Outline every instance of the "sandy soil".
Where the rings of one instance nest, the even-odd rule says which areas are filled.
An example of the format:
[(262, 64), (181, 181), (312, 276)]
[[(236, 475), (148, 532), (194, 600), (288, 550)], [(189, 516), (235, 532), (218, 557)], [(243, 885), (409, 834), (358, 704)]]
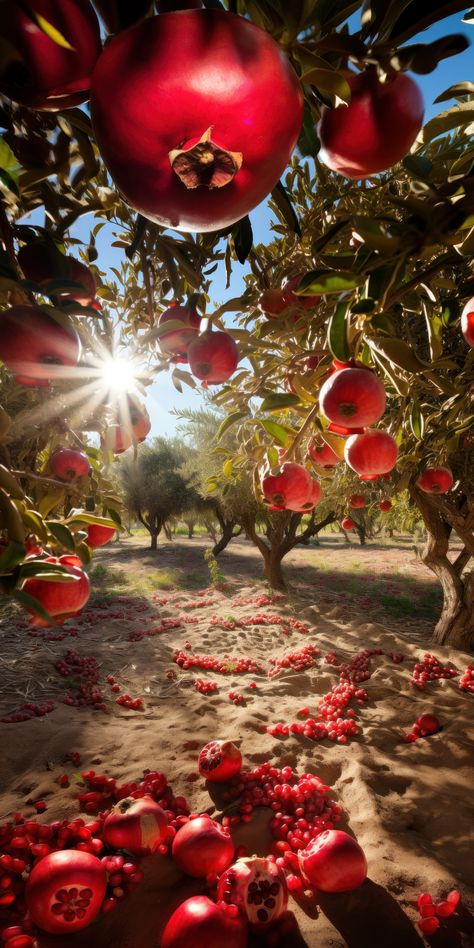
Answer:
[[(413, 667), (427, 649), (462, 672), (473, 656), (429, 645), (430, 609), (436, 606), (437, 588), (406, 542), (390, 548), (327, 545), (299, 550), (290, 556), (288, 574), (293, 586), (288, 596), (260, 608), (255, 600), (266, 592), (255, 553), (246, 542), (236, 542), (220, 559), (227, 582), (225, 590), (211, 589), (201, 554), (208, 543), (200, 538), (161, 546), (156, 554), (145, 549), (146, 540), (128, 539), (99, 552), (95, 559), (95, 594), (81, 621), (69, 624), (78, 634), (56, 642), (31, 637), (16, 613), (6, 612), (2, 622), (2, 715), (26, 701), (60, 696), (68, 682), (56, 674), (53, 664), (69, 647), (99, 660), (102, 682), (111, 672), (130, 695), (144, 697), (145, 711), (132, 713), (116, 705), (107, 686), (108, 709), (106, 714), (58, 705), (49, 716), (1, 726), (2, 752), (0, 759), (1, 819), (18, 810), (34, 817), (33, 801), (41, 799), (49, 803), (44, 822), (77, 814), (76, 788), (59, 789), (57, 779), (71, 750), (81, 753), (82, 768), (110, 773), (124, 781), (139, 777), (145, 768), (165, 771), (175, 793), (185, 795), (194, 811), (220, 812), (195, 771), (199, 747), (215, 737), (237, 741), (247, 767), (269, 760), (320, 776), (344, 811), (342, 826), (356, 835), (369, 860), (369, 879), (357, 892), (322, 897), (320, 918), (314, 920), (314, 904), (301, 907), (291, 900), (305, 942), (311, 948), (409, 948), (424, 943), (413, 924), (418, 916), (410, 903), (424, 889), (440, 898), (456, 886), (464, 897), (460, 910), (429, 943), (435, 946), (474, 946), (474, 862), (472, 858), (472, 752), (474, 695), (459, 691), (458, 678), (433, 682), (421, 693), (410, 684)], [(76, 945), (80, 948), (159, 948), (161, 930), (172, 909), (188, 895), (203, 891), (201, 884), (183, 877), (167, 857), (148, 859), (144, 884), (115, 911), (73, 938), (42, 938), (41, 947)], [(329, 651), (346, 663), (365, 647), (402, 653), (405, 659), (397, 665), (386, 654), (371, 658), (372, 676), (365, 684), (370, 700), (360, 711), (361, 734), (346, 746), (290, 735), (284, 739), (262, 732), (264, 725), (297, 720), (298, 708), (311, 707), (338, 681), (338, 669), (322, 660)], [(265, 674), (216, 674), (193, 668), (185, 671), (172, 662), (174, 648), (183, 648), (188, 639), (194, 653), (253, 658), (269, 670), (269, 660), (313, 642), (322, 652), (317, 664), (302, 672), (285, 669), (272, 679)], [(269, 811), (261, 809), (249, 823), (235, 828), (234, 841), (262, 854), (270, 850)], [(433, 710), (443, 722), (442, 732), (409, 745), (400, 740), (418, 715)], [(219, 627), (211, 619), (243, 622), (258, 613), (304, 621), (309, 633), (279, 624)], [(165, 618), (198, 619), (161, 634), (148, 634)], [(218, 691), (207, 697), (194, 690), (195, 677), (217, 682)], [(393, 602), (405, 596), (413, 604), (398, 616)], [(245, 697), (238, 707), (227, 696), (232, 689)], [(165, 674), (173, 669), (177, 677), (170, 681)], [(320, 574), (313, 569), (318, 561), (324, 565)]]

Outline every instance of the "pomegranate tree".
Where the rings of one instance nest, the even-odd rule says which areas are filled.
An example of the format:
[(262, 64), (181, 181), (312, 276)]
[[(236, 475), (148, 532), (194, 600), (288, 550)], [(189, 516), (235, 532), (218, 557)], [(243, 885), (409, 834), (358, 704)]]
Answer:
[(461, 316), (461, 328), (464, 338), (470, 347), (474, 349), (474, 296), (464, 306)]
[(453, 487), (453, 476), (451, 470), (446, 467), (439, 467), (435, 468), (427, 468), (417, 479), (416, 484), (423, 492), (433, 494), (439, 494), (448, 492)]
[(211, 782), (225, 782), (240, 773), (242, 765), (242, 756), (240, 751), (233, 742), (216, 740), (210, 742), (203, 747), (199, 754), (198, 767), (200, 775)]
[(107, 884), (107, 874), (102, 862), (95, 856), (87, 852), (63, 849), (44, 856), (34, 865), (29, 877), (25, 895), (29, 914), (33, 922), (41, 929), (52, 934), (72, 933), (87, 927), (99, 913), (105, 896)]
[(160, 315), (158, 323), (160, 328), (168, 323), (177, 324), (170, 331), (160, 335), (159, 340), (160, 349), (164, 354), (172, 357), (174, 361), (185, 364), (188, 360), (188, 350), (190, 343), (198, 336), (201, 319), (196, 309), (191, 306), (184, 306), (174, 303)]
[(330, 429), (350, 433), (355, 429), (361, 429), (374, 423), (379, 420), (385, 411), (386, 399), (384, 387), (382, 383), (374, 373), (364, 368), (348, 367), (333, 372), (322, 386), (319, 397), (321, 412), (332, 422)]
[(348, 438), (345, 445), (344, 454), (346, 463), (360, 476), (361, 480), (375, 480), (379, 476), (392, 470), (397, 462), (398, 454), (397, 445), (393, 437), (386, 432), (376, 429), (369, 429), (363, 433), (354, 435)]
[(52, 473), (59, 479), (69, 482), (75, 481), (80, 477), (87, 476), (91, 471), (91, 467), (87, 456), (82, 452), (72, 449), (64, 448), (55, 450), (50, 459), (50, 465)]
[(336, 830), (327, 830), (312, 839), (307, 847), (299, 853), (299, 862), (302, 873), (313, 887), (325, 892), (343, 892), (357, 888), (364, 882), (367, 875), (367, 862), (364, 852), (356, 840), (344, 831)]
[(308, 503), (312, 490), (312, 479), (310, 474), (302, 465), (292, 462), (285, 462), (281, 467), (278, 473), (265, 475), (261, 482), (264, 503), (271, 506), (275, 509), (300, 509)]
[(59, 319), (37, 306), (18, 305), (0, 313), (0, 358), (14, 375), (19, 384), (31, 387), (45, 387), (53, 380), (64, 377), (64, 367), (76, 366), (79, 360), (81, 348), (78, 334), (66, 317)]
[[(50, 578), (46, 579), (34, 578), (26, 579), (21, 587), (24, 592), (35, 598), (52, 618), (56, 624), (62, 624), (66, 619), (79, 614), (87, 603), (90, 593), (90, 585), (88, 577), (83, 569), (81, 560), (76, 555), (66, 555), (58, 557), (46, 557), (40, 562), (59, 564), (72, 574), (74, 581), (64, 582)], [(46, 621), (31, 610), (32, 614), (30, 625), (47, 625)]]
[(265, 927), (277, 919), (286, 911), (288, 902), (288, 890), (284, 871), (276, 865), (275, 861), (265, 857), (252, 856), (239, 859), (225, 871), (219, 880), (217, 894), (224, 902), (237, 905), (245, 914), (252, 927)]
[(227, 381), (236, 369), (239, 357), (239, 352), (236, 342), (229, 333), (222, 331), (212, 331), (208, 329), (192, 341), (188, 348), (188, 358), (191, 371), (200, 380), (209, 384), (217, 384)]
[(174, 838), (172, 848), (172, 855), (179, 868), (188, 875), (198, 878), (204, 878), (222, 873), (230, 864), (234, 856), (234, 846), (228, 828), (223, 826), (206, 815), (204, 815), (191, 820), (180, 829)]
[(161, 948), (209, 948), (247, 948), (248, 941), (247, 922), (234, 906), (221, 902), (215, 903), (205, 896), (195, 896), (188, 899), (179, 906), (168, 921), (161, 938)]
[(168, 834), (168, 821), (164, 810), (149, 796), (145, 796), (138, 799), (131, 797), (120, 800), (111, 810), (104, 821), (103, 836), (105, 843), (113, 849), (123, 849), (135, 855), (145, 855), (156, 851)]

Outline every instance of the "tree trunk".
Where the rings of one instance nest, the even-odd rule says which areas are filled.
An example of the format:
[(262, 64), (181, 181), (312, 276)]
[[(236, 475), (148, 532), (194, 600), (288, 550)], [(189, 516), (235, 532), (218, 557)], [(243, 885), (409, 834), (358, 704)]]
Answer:
[(164, 522), (163, 527), (163, 528), (166, 538), (168, 541), (172, 541), (172, 537), (171, 530), (168, 524)]
[(268, 556), (264, 556), (264, 571), (265, 577), (273, 589), (284, 591), (286, 590), (286, 585), (282, 570), (282, 556), (279, 550), (270, 550)]
[(358, 535), (360, 543), (361, 546), (366, 544), (366, 531), (365, 527), (361, 524), (356, 524), (356, 531)]
[(194, 521), (191, 521), (187, 520), (189, 521), (184, 521), (188, 529), (188, 539), (192, 539), (194, 535), (194, 531), (195, 523)]
[(233, 530), (235, 525), (233, 522), (225, 523), (222, 529), (222, 534), (219, 540), (215, 544), (213, 548), (212, 552), (214, 556), (218, 556), (227, 546), (231, 540), (233, 536)]
[(208, 534), (214, 543), (217, 543), (218, 537), (217, 531), (212, 523), (208, 521), (205, 521), (204, 524), (206, 530), (207, 530)]
[(150, 531), (151, 540), (150, 545), (150, 549), (156, 551), (157, 549), (157, 543), (158, 533), (154, 531)]

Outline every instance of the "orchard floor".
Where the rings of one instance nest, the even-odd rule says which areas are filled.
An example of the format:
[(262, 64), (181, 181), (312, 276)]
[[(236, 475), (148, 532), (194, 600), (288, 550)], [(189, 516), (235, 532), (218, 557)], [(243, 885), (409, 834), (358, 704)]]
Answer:
[[(248, 768), (266, 761), (319, 775), (345, 812), (341, 826), (356, 834), (369, 862), (369, 878), (361, 889), (349, 894), (323, 896), (321, 916), (314, 918), (314, 906), (290, 904), (298, 919), (304, 944), (312, 948), (412, 948), (425, 944), (414, 926), (418, 915), (410, 903), (424, 890), (441, 899), (452, 887), (461, 890), (462, 905), (428, 944), (453, 948), (474, 945), (474, 894), (472, 752), (474, 695), (459, 690), (458, 678), (430, 682), (423, 693), (410, 684), (414, 664), (427, 650), (462, 672), (473, 656), (430, 645), (429, 638), (440, 602), (437, 585), (415, 555), (410, 537), (389, 543), (344, 544), (341, 537), (325, 535), (320, 547), (302, 547), (286, 558), (290, 594), (260, 607), (255, 600), (269, 591), (261, 576), (261, 560), (247, 541), (235, 540), (218, 560), (227, 582), (223, 589), (211, 588), (203, 556), (207, 538), (177, 539), (151, 552), (144, 537), (128, 538), (96, 552), (91, 570), (95, 592), (83, 617), (62, 627), (78, 633), (58, 641), (31, 637), (20, 614), (6, 609), (1, 622), (2, 717), (27, 702), (59, 698), (69, 684), (53, 667), (69, 648), (98, 659), (108, 713), (67, 707), (58, 701), (51, 715), (1, 727), (2, 752), (0, 759), (1, 820), (18, 810), (34, 818), (34, 800), (47, 801), (44, 822), (77, 815), (77, 783), (60, 790), (57, 776), (75, 769), (65, 761), (72, 750), (81, 754), (81, 768), (117, 776), (121, 782), (139, 777), (145, 768), (165, 771), (175, 794), (184, 795), (194, 811), (220, 812), (195, 770), (199, 748), (214, 737), (236, 740)], [(159, 948), (161, 929), (174, 907), (189, 895), (204, 891), (200, 883), (182, 877), (167, 856), (148, 859), (144, 883), (114, 911), (77, 936), (40, 939), (41, 948)], [(318, 699), (338, 681), (338, 668), (324, 662), (324, 655), (332, 651), (345, 663), (364, 648), (379, 648), (405, 656), (397, 665), (385, 654), (371, 658), (372, 677), (364, 683), (370, 698), (360, 711), (361, 734), (346, 746), (325, 741), (316, 743), (296, 734), (281, 738), (262, 732), (264, 725), (298, 720), (297, 711), (306, 705), (314, 712)], [(172, 662), (174, 648), (184, 648), (188, 639), (197, 654), (253, 658), (269, 670), (269, 660), (312, 643), (322, 650), (316, 665), (303, 671), (284, 669), (273, 679), (264, 674), (217, 674), (190, 667), (186, 672)], [(256, 810), (250, 823), (235, 827), (234, 841), (262, 854), (270, 851), (269, 810)], [(408, 745), (400, 739), (420, 713), (433, 710), (442, 720), (442, 732)], [(222, 628), (210, 621), (215, 616), (231, 625), (258, 614), (302, 620), (310, 632), (274, 624)], [(113, 673), (124, 691), (144, 699), (146, 709), (137, 713), (117, 706), (105, 678)], [(189, 622), (161, 634), (146, 635), (171, 616)], [(217, 683), (218, 691), (206, 697), (194, 689), (197, 676)], [(229, 690), (243, 695), (244, 702), (236, 707), (228, 697)], [(285, 946), (298, 948), (294, 937)]]

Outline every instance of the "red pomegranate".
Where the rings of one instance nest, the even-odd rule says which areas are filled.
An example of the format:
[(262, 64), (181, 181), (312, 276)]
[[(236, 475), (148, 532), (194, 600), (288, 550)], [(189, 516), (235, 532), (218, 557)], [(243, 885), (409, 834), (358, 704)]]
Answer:
[(409, 152), (422, 125), (424, 110), (423, 98), (416, 82), (404, 73), (391, 73), (383, 83), (379, 79), (375, 69), (371, 68), (362, 73), (351, 75), (348, 79), (351, 90), (351, 101), (349, 105), (340, 105), (334, 109), (323, 106), (318, 131), (322, 147), (321, 158), (332, 170), (354, 179), (361, 179), (391, 168)]
[(237, 344), (231, 335), (223, 331), (212, 331), (208, 329), (192, 341), (188, 349), (188, 358), (191, 371), (197, 378), (209, 384), (217, 384), (227, 381), (236, 369), (239, 358), (239, 352)]
[(124, 426), (118, 424), (109, 426), (101, 440), (101, 445), (103, 452), (111, 451), (115, 454), (119, 454), (123, 453), (131, 447), (133, 442), (131, 431)]
[(87, 529), (87, 536), (86, 543), (93, 549), (101, 547), (108, 544), (114, 536), (116, 532), (115, 528), (113, 528), (106, 526), (102, 526), (98, 524), (88, 524)]
[[(89, 599), (90, 591), (89, 579), (83, 569), (81, 560), (76, 555), (65, 555), (58, 558), (52, 556), (41, 559), (41, 563), (59, 563), (77, 579), (73, 582), (64, 582), (31, 578), (24, 581), (21, 587), (23, 591), (37, 599), (52, 618), (56, 624), (62, 624), (66, 619), (80, 614)], [(32, 617), (30, 621), (30, 625), (41, 626), (49, 625), (46, 621), (31, 611)]]
[(412, 730), (418, 736), (425, 737), (438, 732), (441, 728), (441, 724), (439, 720), (434, 714), (426, 713), (417, 718)]
[(314, 479), (312, 479), (311, 487), (311, 491), (305, 504), (298, 508), (293, 506), (288, 508), (296, 512), (302, 513), (311, 511), (322, 499), (322, 490), (320, 484)]
[(151, 428), (151, 422), (145, 405), (139, 401), (137, 397), (133, 395), (127, 395), (127, 407), (131, 430), (136, 441), (142, 443), (150, 432)]
[(216, 874), (220, 875), (230, 864), (234, 856), (234, 846), (228, 829), (205, 815), (191, 820), (180, 828), (174, 838), (172, 848), (172, 855), (180, 869), (187, 874), (196, 878), (205, 878)]
[(275, 289), (266, 289), (260, 296), (258, 302), (258, 306), (262, 313), (268, 318), (272, 318), (279, 315), (287, 308), (288, 304), (281, 290)]
[(168, 834), (168, 821), (164, 811), (149, 795), (138, 799), (131, 797), (120, 800), (111, 810), (105, 819), (103, 827), (103, 834), (104, 842), (113, 849), (123, 849), (134, 855), (143, 855), (155, 852)]
[(94, 304), (93, 309), (101, 308), (96, 304), (95, 297), (97, 287), (95, 278), (90, 268), (80, 261), (70, 255), (66, 257), (68, 269), (68, 278), (71, 282), (80, 284), (83, 289), (72, 290), (71, 292), (58, 294), (64, 302), (71, 301), (75, 301), (85, 306), (90, 306)]
[(225, 782), (240, 773), (242, 765), (242, 756), (240, 751), (233, 742), (215, 740), (205, 745), (200, 752), (198, 763), (199, 774), (210, 782)]
[(73, 933), (86, 927), (95, 919), (99, 912), (106, 893), (107, 881), (106, 871), (99, 858), (87, 852), (65, 849), (48, 854), (34, 864), (27, 883), (25, 896), (29, 914), (33, 922), (42, 930), (52, 934)]
[(264, 504), (271, 505), (274, 509), (287, 509), (300, 508), (308, 502), (312, 489), (312, 479), (310, 474), (302, 465), (292, 462), (285, 462), (281, 467), (278, 474), (270, 474), (264, 477), (261, 482)]
[(25, 538), (26, 557), (32, 557), (41, 556), (44, 552), (39, 539), (35, 534), (30, 534)]
[(348, 834), (339, 830), (327, 830), (314, 838), (304, 850), (299, 853), (299, 861), (301, 870), (303, 874), (315, 888), (325, 892), (339, 892), (348, 891), (359, 887), (364, 881), (367, 875), (367, 862), (364, 852), (356, 840)]
[(74, 106), (88, 99), (91, 74), (101, 49), (99, 25), (95, 12), (88, 0), (36, 0), (32, 10), (60, 33), (68, 45), (58, 43), (52, 39), (40, 28), (32, 17), (15, 0), (2, 0), (1, 6), (2, 20), (2, 36), (7, 52), (3, 57), (0, 69), (0, 92), (19, 103), (33, 109), (54, 111)]
[(19, 305), (0, 313), (0, 358), (14, 375), (17, 383), (32, 387), (45, 387), (51, 381), (65, 376), (64, 367), (76, 366), (79, 360), (81, 350), (79, 337), (65, 316), (61, 322), (37, 306)]
[(330, 446), (325, 441), (313, 441), (308, 446), (308, 456), (312, 461), (321, 467), (326, 468), (332, 468), (339, 463), (340, 459)]
[(64, 301), (75, 301), (86, 306), (94, 303), (97, 286), (93, 273), (85, 264), (73, 257), (62, 254), (51, 239), (45, 239), (40, 237), (23, 246), (18, 253), (18, 261), (25, 276), (29, 280), (43, 287), (55, 280), (62, 280), (80, 284), (82, 288), (68, 292), (56, 291), (56, 295)]
[(363, 428), (377, 422), (385, 411), (386, 400), (385, 391), (382, 383), (374, 373), (364, 368), (350, 367), (333, 372), (324, 383), (320, 391), (319, 399), (321, 411), (331, 422), (348, 429)]
[(217, 897), (227, 903), (235, 904), (245, 913), (251, 926), (258, 928), (265, 927), (277, 919), (286, 911), (288, 902), (288, 890), (284, 871), (276, 865), (274, 861), (264, 857), (252, 856), (239, 859), (225, 871), (219, 879)]
[(366, 504), (365, 496), (358, 494), (353, 494), (349, 499), (349, 506), (353, 509), (360, 509), (365, 508)]
[(290, 277), (283, 282), (282, 287), (283, 298), (285, 302), (286, 306), (295, 306), (302, 310), (314, 309), (321, 302), (321, 297), (316, 295), (312, 296), (298, 296), (293, 291), (298, 288), (305, 273), (300, 273), (290, 279)]
[(162, 935), (161, 948), (211, 948), (247, 948), (248, 939), (247, 922), (234, 906), (230, 906), (223, 902), (214, 903), (207, 896), (195, 896), (188, 899), (179, 906), (169, 920)]
[(341, 524), (342, 528), (346, 531), (350, 531), (354, 530), (356, 525), (352, 518), (348, 516), (342, 519)]
[(189, 360), (187, 354), (190, 343), (197, 337), (200, 328), (201, 318), (194, 307), (181, 305), (174, 303), (161, 314), (158, 321), (158, 327), (162, 326), (169, 322), (182, 324), (159, 337), (159, 345), (162, 352), (166, 355), (173, 357), (175, 362), (185, 363)]
[(203, 5), (201, 0), (155, 0), (155, 5), (158, 13), (163, 13), (172, 12), (180, 10), (201, 9)]
[(463, 309), (461, 316), (461, 330), (466, 341), (470, 347), (474, 348), (474, 297), (472, 297), (466, 304)]
[[(146, 217), (168, 227), (186, 231), (213, 231), (230, 226), (259, 204), (279, 180), (296, 144), (301, 126), (303, 101), (299, 82), (286, 56), (268, 33), (242, 17), (217, 9), (162, 14), (145, 20), (111, 40), (96, 65), (91, 84), (92, 118), (99, 149), (115, 183), (129, 204)], [(278, 110), (269, 108), (270, 102), (278, 102)]]
[(87, 456), (82, 452), (71, 449), (56, 449), (50, 459), (50, 465), (52, 473), (59, 479), (70, 482), (74, 481), (80, 477), (87, 476), (91, 471), (91, 467)]
[(417, 486), (425, 493), (439, 494), (448, 492), (452, 487), (454, 482), (452, 473), (450, 469), (446, 467), (439, 467), (437, 468), (427, 468), (418, 478), (416, 482)]
[(378, 429), (369, 429), (363, 433), (350, 436), (346, 442), (344, 452), (346, 463), (360, 476), (361, 480), (375, 480), (379, 476), (392, 470), (397, 462), (398, 450), (395, 440), (386, 432)]
[(382, 499), (379, 503), (379, 507), (382, 512), (389, 512), (392, 507), (392, 503), (390, 499)]

